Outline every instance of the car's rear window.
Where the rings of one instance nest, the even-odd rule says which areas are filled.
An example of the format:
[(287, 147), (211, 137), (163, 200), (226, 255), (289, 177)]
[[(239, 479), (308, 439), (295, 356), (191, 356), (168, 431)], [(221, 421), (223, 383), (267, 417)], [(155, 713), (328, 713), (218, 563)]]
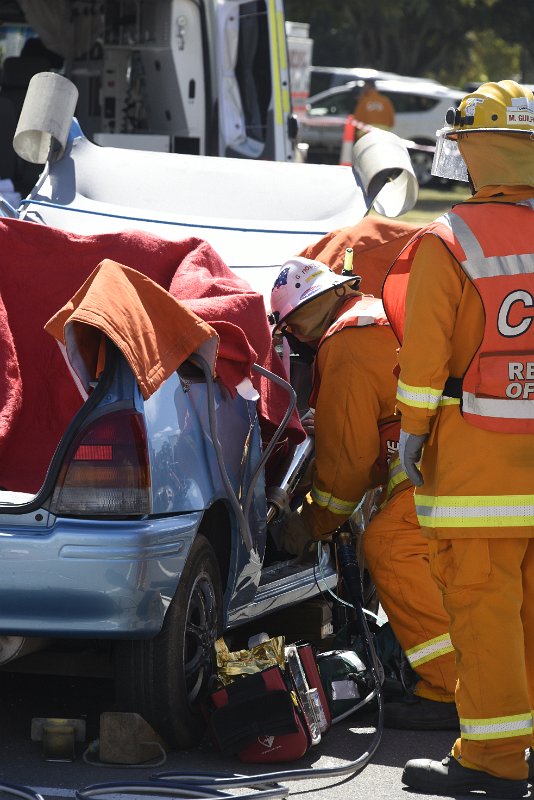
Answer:
[[(309, 91), (310, 97), (329, 89), (334, 85), (335, 76), (327, 73), (317, 73), (311, 72), (310, 79), (310, 87)], [(341, 80), (341, 83), (348, 82), (345, 80)]]
[(326, 116), (346, 116), (353, 113), (357, 98), (359, 93), (358, 89), (348, 91), (335, 93), (328, 98), (325, 98), (321, 101), (317, 101), (312, 104), (309, 111), (310, 115), (319, 117)]
[(420, 95), (407, 92), (392, 92), (384, 90), (380, 92), (391, 99), (396, 112), (424, 112), (429, 111), (439, 103), (439, 98), (435, 98), (423, 95)]

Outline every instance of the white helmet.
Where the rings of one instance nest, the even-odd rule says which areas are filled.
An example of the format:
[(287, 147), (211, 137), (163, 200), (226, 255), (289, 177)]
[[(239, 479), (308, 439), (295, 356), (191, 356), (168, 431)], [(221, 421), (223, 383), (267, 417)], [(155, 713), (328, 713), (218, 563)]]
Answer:
[(352, 288), (357, 289), (361, 278), (356, 275), (345, 277), (337, 274), (322, 262), (301, 257), (295, 257), (284, 263), (274, 284), (271, 293), (271, 318), (275, 325), (273, 333), (279, 332), (281, 325), (292, 312), (326, 292), (348, 283), (352, 283)]

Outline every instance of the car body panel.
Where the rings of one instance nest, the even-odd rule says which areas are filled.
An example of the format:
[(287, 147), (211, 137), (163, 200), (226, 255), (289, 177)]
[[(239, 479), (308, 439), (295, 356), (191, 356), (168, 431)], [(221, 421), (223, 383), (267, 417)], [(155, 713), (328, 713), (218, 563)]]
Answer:
[(244, 605), (233, 604), (228, 619), (228, 625), (230, 629), (244, 623), (317, 596), (317, 569), (321, 577), (320, 585), (323, 591), (331, 588), (337, 583), (337, 573), (331, 561), (329, 547), (324, 547), (321, 556), (319, 566), (309, 565), (303, 567), (285, 563), (276, 565), (265, 570), (262, 575), (262, 583), (257, 589), (253, 601)]
[(171, 518), (108, 522), (91, 520), (51, 518), (45, 534), (36, 535), (33, 526), (9, 526), (0, 518), (0, 631), (4, 634), (55, 637), (153, 637), (161, 628), (166, 608), (175, 591), (202, 514), (198, 512)]
[[(209, 429), (205, 382), (182, 379), (175, 373), (143, 404), (150, 449), (153, 514), (194, 512), (210, 506), (215, 497), (224, 496), (224, 490), (214, 450), (209, 445), (206, 434)], [(242, 477), (239, 473), (242, 455), (238, 445), (244, 442), (252, 424), (257, 425), (255, 403), (245, 400), (238, 395), (233, 402), (216, 384), (215, 388), (218, 416), (218, 432), (225, 455), (225, 460), (230, 479), (236, 491), (242, 491)]]

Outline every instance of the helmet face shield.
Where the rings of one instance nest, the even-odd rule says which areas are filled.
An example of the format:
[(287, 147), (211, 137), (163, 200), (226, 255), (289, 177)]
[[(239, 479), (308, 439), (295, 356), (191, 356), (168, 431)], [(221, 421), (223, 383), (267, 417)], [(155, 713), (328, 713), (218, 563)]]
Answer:
[(469, 182), (467, 167), (458, 147), (457, 141), (447, 138), (447, 134), (453, 133), (452, 128), (446, 127), (436, 132), (436, 147), (431, 171), (434, 176), (445, 178), (451, 180)]

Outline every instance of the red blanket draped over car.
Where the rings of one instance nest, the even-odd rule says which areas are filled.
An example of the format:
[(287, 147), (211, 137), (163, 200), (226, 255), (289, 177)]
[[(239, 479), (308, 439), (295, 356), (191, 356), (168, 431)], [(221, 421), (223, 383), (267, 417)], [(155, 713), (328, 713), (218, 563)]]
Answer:
[[(216, 330), (221, 339), (215, 368), (219, 379), (233, 392), (242, 378), (249, 377), (260, 395), (258, 407), (263, 435), (268, 437), (281, 420), (288, 404), (288, 396), (281, 387), (250, 371), (254, 362), (284, 378), (284, 368), (273, 347), (262, 296), (230, 270), (207, 242), (196, 238), (170, 241), (139, 231), (84, 236), (20, 220), (0, 219), (0, 244), (2, 255), (0, 274), (0, 364), (4, 377), (0, 385), (0, 486), (13, 491), (37, 491), (43, 480), (54, 450), (82, 400), (56, 342), (43, 330), (47, 321), (73, 297), (96, 267), (107, 258), (142, 273), (158, 284)], [(301, 441), (305, 436), (295, 413), (287, 430), (293, 442)]]

